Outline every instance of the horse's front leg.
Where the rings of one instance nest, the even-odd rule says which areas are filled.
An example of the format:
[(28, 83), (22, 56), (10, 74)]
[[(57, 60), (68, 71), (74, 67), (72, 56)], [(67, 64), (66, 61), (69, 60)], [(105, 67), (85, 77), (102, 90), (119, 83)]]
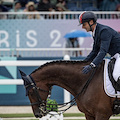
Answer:
[(95, 118), (89, 115), (85, 114), (86, 120), (95, 120)]

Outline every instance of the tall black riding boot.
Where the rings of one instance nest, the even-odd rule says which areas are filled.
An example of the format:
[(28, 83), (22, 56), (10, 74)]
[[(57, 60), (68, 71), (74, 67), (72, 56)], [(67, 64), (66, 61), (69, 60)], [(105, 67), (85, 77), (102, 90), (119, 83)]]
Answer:
[(119, 76), (117, 81), (116, 84), (116, 91), (120, 91), (120, 76)]
[(120, 77), (119, 75), (117, 82), (120, 86)]

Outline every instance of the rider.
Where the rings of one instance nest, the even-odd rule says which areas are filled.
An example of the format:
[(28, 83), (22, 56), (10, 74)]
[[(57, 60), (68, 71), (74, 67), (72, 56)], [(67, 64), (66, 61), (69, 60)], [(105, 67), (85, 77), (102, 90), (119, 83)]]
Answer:
[(84, 11), (86, 12), (82, 12), (79, 16), (79, 20), (80, 26), (82, 23), (82, 28), (86, 30), (87, 32), (92, 31), (92, 37), (93, 35), (94, 42), (92, 50), (88, 56), (86, 57), (84, 61), (91, 61), (90, 65), (85, 65), (82, 71), (83, 74), (86, 74), (91, 71), (91, 69), (98, 66), (103, 60), (107, 53), (109, 53), (111, 56), (112, 57), (114, 56), (116, 59), (115, 68), (114, 66), (113, 76), (116, 82), (117, 81), (119, 85), (120, 83), (120, 34), (118, 32), (107, 26), (97, 23), (97, 19), (96, 15), (92, 12), (86, 11), (88, 12)]

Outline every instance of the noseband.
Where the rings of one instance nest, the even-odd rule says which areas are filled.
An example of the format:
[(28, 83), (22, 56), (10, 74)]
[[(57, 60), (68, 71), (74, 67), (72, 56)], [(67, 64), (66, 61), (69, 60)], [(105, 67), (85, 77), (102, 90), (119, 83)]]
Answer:
[(31, 103), (32, 107), (34, 105), (39, 105), (39, 109), (43, 111), (43, 109), (41, 108), (45, 107), (45, 105), (46, 101), (42, 100), (41, 95), (40, 97), (39, 91), (46, 92), (50, 93), (49, 92), (51, 91), (44, 90), (39, 87), (36, 86), (36, 84), (30, 75), (28, 75), (26, 76), (29, 81), (29, 84), (25, 85), (26, 91), (26, 96), (28, 96), (29, 90), (32, 89), (33, 89), (35, 95), (37, 99), (37, 102)]

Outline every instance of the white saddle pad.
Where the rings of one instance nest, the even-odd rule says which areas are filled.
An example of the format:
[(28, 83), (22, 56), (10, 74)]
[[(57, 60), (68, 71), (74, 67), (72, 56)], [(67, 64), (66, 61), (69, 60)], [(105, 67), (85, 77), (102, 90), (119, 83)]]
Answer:
[(120, 99), (120, 92), (116, 92), (118, 93), (116, 94), (115, 95), (115, 90), (112, 85), (111, 81), (109, 80), (108, 71), (108, 64), (110, 60), (109, 59), (105, 59), (104, 72), (104, 88), (107, 95), (111, 97), (116, 97), (117, 94), (118, 99), (119, 97)]

